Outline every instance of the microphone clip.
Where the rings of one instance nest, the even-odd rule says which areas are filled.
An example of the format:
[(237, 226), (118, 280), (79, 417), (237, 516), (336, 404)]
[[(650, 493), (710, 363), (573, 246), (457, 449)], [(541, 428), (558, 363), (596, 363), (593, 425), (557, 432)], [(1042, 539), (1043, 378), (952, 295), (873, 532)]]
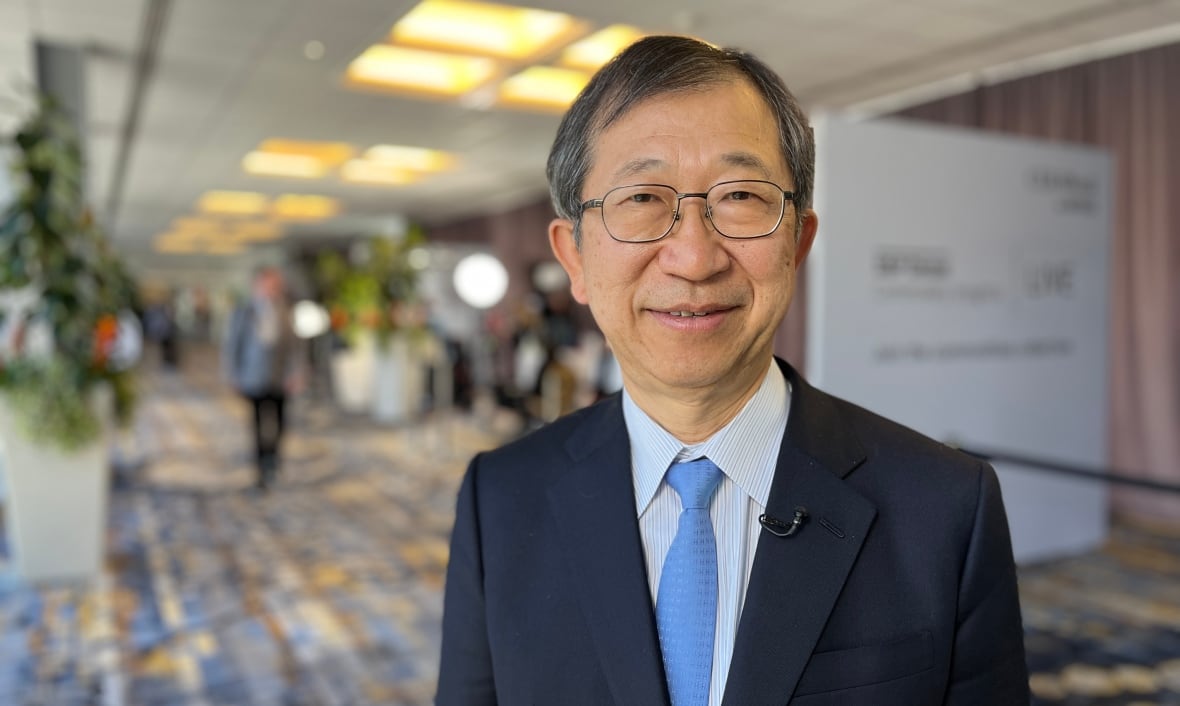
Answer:
[(778, 537), (790, 537), (796, 533), (809, 516), (807, 509), (802, 506), (795, 506), (794, 517), (788, 522), (779, 519), (763, 513), (758, 520), (765, 530)]

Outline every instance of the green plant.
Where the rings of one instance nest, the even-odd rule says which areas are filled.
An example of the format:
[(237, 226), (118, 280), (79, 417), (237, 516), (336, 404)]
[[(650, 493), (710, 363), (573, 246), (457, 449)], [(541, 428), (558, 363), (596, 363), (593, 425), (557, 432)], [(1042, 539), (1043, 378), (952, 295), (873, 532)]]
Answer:
[(316, 261), (316, 278), (331, 315), (333, 328), (349, 341), (361, 330), (374, 331), (379, 347), (387, 346), (392, 334), (402, 326), (397, 313), (398, 306), (414, 301), (419, 273), (410, 263), (409, 252), (426, 241), (421, 228), (414, 226), (400, 239), (373, 236), (354, 249), (351, 261), (335, 251), (325, 251)]
[[(82, 196), (82, 159), (78, 141), (64, 114), (48, 99), (43, 99), (34, 113), (7, 142), (15, 151), (12, 170), (17, 193), (13, 202), (0, 215), (0, 290), (30, 289), (35, 295), (31, 309), (6, 314), (17, 320), (0, 322), (15, 331), (9, 350), (0, 349), (0, 387), (31, 438), (72, 450), (94, 441), (102, 426), (89, 402), (95, 385), (108, 384), (113, 388), (115, 412), (121, 423), (129, 420), (135, 401), (132, 373), (115, 365), (110, 356), (118, 328), (117, 314), (133, 307), (137, 287), (92, 217)], [(26, 351), (25, 333), (39, 328), (48, 332), (51, 343), (48, 351)]]

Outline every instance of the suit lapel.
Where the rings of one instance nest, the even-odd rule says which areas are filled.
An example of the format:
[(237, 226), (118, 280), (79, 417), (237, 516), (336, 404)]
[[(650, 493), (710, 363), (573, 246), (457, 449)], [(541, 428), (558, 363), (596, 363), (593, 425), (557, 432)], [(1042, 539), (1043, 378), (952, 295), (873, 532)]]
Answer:
[(566, 445), (572, 465), (557, 478), (549, 490), (550, 507), (592, 638), (615, 702), (621, 706), (667, 706), (668, 701), (635, 506), (630, 451), (619, 397), (597, 408)]
[(875, 517), (876, 508), (841, 479), (865, 460), (865, 455), (852, 432), (846, 428), (830, 398), (811, 387), (790, 368), (780, 363), (792, 385), (791, 411), (767, 505), (767, 515), (790, 521), (796, 506), (805, 506), (810, 516), (797, 534), (783, 539), (765, 531), (760, 536), (738, 630), (723, 703), (737, 706), (788, 703)]

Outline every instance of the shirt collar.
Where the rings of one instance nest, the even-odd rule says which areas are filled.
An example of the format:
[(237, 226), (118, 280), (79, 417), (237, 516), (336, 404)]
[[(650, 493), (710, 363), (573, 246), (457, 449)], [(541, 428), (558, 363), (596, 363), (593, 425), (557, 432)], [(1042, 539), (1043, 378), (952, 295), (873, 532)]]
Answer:
[[(786, 379), (773, 360), (759, 388), (734, 419), (704, 442), (692, 445), (692, 458), (707, 456), (740, 488), (764, 508), (767, 502), (787, 417), (789, 413), (790, 391)], [(623, 412), (630, 440), (637, 513), (641, 515), (654, 497), (667, 469), (688, 447), (663, 428), (639, 407), (624, 387), (623, 396)]]

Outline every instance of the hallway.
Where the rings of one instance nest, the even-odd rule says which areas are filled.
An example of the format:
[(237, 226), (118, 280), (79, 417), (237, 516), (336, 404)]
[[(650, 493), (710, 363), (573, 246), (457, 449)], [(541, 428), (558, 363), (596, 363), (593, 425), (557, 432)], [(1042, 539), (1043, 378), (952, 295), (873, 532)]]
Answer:
[(94, 587), (27, 590), (5, 573), (0, 597), (0, 703), (64, 706), (75, 704), (421, 704), (430, 701), (436, 677), (442, 588), (455, 491), (470, 454), (497, 443), (464, 420), (403, 429), (378, 428), (366, 420), (336, 416), (326, 402), (293, 404), (283, 469), (276, 486), (266, 493), (256, 492), (248, 452), (247, 407), (217, 381), (209, 354), (188, 359), (184, 376), (161, 373), (144, 375), (143, 397), (133, 434), (119, 442), (122, 452), (143, 467), (117, 475), (111, 499), (107, 572)]
[[(301, 399), (293, 407), (283, 470), (276, 486), (264, 494), (253, 489), (245, 405), (218, 382), (214, 355), (198, 351), (186, 358), (183, 374), (146, 371), (136, 427), (118, 443), (124, 460), (112, 494), (107, 572), (94, 586), (32, 590), (0, 570), (0, 704), (52, 706), (266, 706), (423, 705), (431, 702), (436, 677), (443, 580), (455, 492), (470, 455), (496, 445), (507, 435), (487, 433), (469, 416), (395, 428), (337, 414), (327, 400)], [(1180, 538), (1120, 526), (1103, 552), (1022, 569), (1021, 586), (1036, 703), (1087, 706), (1180, 705)]]

